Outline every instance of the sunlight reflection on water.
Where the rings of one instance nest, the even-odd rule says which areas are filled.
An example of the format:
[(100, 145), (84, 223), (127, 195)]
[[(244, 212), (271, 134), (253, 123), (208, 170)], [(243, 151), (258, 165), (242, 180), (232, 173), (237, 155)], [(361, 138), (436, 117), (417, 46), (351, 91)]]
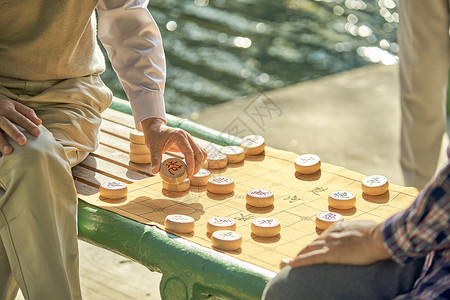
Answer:
[[(260, 0), (150, 0), (149, 9), (159, 26), (162, 34), (167, 60), (167, 81), (165, 95), (167, 112), (174, 114), (185, 114), (197, 111), (207, 106), (272, 89), (278, 88), (372, 63), (392, 64), (397, 62), (398, 46), (396, 42), (396, 34), (398, 19), (395, 2), (391, 0), (288, 0), (284, 1)], [(125, 98), (120, 86), (112, 71), (108, 70), (102, 77), (117, 97)]]

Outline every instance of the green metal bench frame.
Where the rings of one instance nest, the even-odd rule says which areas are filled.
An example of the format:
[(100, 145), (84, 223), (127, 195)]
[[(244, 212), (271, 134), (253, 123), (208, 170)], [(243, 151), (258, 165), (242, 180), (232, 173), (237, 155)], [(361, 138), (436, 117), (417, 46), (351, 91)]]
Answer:
[[(163, 274), (160, 286), (162, 299), (182, 300), (187, 299), (209, 299), (213, 296), (226, 299), (237, 299), (241, 300), (260, 299), (265, 285), (276, 273), (230, 256), (196, 244), (164, 231), (154, 226), (148, 226), (106, 210), (91, 205), (80, 199), (79, 204), (78, 218), (79, 238), (90, 243), (114, 252), (133, 260), (145, 266), (150, 270), (159, 272)], [(214, 130), (187, 120), (168, 115), (168, 126), (183, 128), (194, 136), (222, 145), (239, 145), (240, 139)], [(128, 101), (115, 98), (111, 106), (112, 109), (131, 114), (131, 110)]]

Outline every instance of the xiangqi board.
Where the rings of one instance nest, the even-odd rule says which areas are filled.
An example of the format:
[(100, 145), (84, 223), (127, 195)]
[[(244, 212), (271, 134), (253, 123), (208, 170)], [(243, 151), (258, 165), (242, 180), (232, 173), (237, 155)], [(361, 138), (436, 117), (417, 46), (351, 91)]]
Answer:
[[(315, 226), (315, 219), (318, 213), (327, 211), (338, 212), (344, 216), (344, 222), (364, 219), (379, 222), (409, 206), (418, 194), (416, 189), (403, 187), (391, 184), (388, 192), (378, 196), (370, 196), (362, 193), (361, 182), (367, 176), (333, 165), (322, 163), (321, 170), (313, 174), (303, 175), (295, 171), (295, 161), (297, 154), (266, 147), (265, 153), (255, 156), (247, 156), (243, 162), (229, 165), (223, 169), (211, 169), (212, 176), (226, 176), (235, 182), (234, 192), (227, 194), (215, 194), (207, 191), (206, 186), (192, 186), (185, 192), (170, 192), (163, 189), (160, 176), (156, 176), (136, 181), (128, 186), (129, 191), (126, 199), (120, 202), (100, 200), (98, 194), (87, 196), (79, 195), (80, 198), (94, 205), (114, 212), (142, 223), (157, 226), (164, 230), (164, 220), (168, 215), (177, 214), (191, 216), (195, 221), (194, 232), (187, 234), (175, 234), (206, 247), (212, 248), (211, 234), (207, 232), (208, 220), (215, 217), (222, 217), (234, 220), (236, 224), (236, 231), (242, 235), (242, 244), (239, 249), (231, 251), (217, 250), (273, 271), (278, 271), (280, 259), (287, 257), (294, 257), (299, 250), (319, 236), (320, 232)], [(250, 232), (253, 219), (261, 217), (274, 218), (280, 222), (281, 228), (280, 234), (273, 237), (261, 237)], [(338, 210), (328, 205), (329, 194), (336, 191), (346, 191), (356, 196), (356, 204), (352, 209)], [(252, 189), (264, 189), (272, 192), (274, 196), (274, 203), (267, 207), (255, 207), (247, 204), (246, 195)]]

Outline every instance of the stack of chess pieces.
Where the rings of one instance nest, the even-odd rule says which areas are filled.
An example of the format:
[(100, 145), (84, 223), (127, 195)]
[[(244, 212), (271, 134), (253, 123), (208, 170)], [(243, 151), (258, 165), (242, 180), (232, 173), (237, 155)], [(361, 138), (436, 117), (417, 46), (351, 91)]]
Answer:
[(130, 151), (129, 153), (130, 161), (139, 164), (147, 164), (151, 163), (151, 156), (150, 151), (145, 142), (145, 137), (142, 131), (134, 130), (130, 132)]
[[(187, 191), (191, 186), (205, 186), (209, 192), (216, 194), (228, 194), (234, 191), (235, 184), (232, 178), (221, 176), (213, 177), (209, 169), (223, 169), (230, 163), (241, 163), (248, 156), (261, 155), (265, 149), (265, 142), (263, 136), (253, 135), (243, 138), (240, 146), (226, 146), (215, 152), (208, 153), (207, 160), (200, 171), (189, 179), (186, 176), (186, 164), (182, 159), (174, 157), (164, 160), (161, 165), (160, 173), (163, 188), (170, 192), (178, 192)], [(242, 235), (236, 231), (236, 224), (234, 220), (226, 217), (217, 216), (208, 220), (207, 231), (211, 236), (212, 247), (224, 250), (236, 250), (240, 248), (242, 243)], [(356, 204), (356, 196), (346, 191), (334, 191), (329, 194), (328, 203), (333, 210), (319, 213), (315, 220), (316, 229), (325, 230), (334, 223), (344, 221), (343, 215), (335, 211), (352, 209)], [(144, 135), (138, 131), (133, 131), (130, 135), (130, 161), (141, 164), (150, 163), (150, 152), (145, 144)], [(273, 218), (264, 217), (253, 219), (251, 226), (252, 234), (262, 237), (271, 237), (276, 236), (280, 233), (281, 225), (279, 221)], [(167, 216), (164, 223), (166, 230), (178, 233), (192, 233), (195, 226), (195, 221), (191, 216), (175, 214)], [(296, 173), (307, 175), (313, 174), (320, 171), (321, 167), (320, 157), (314, 154), (305, 154), (297, 157), (294, 164)], [(374, 196), (381, 195), (388, 191), (389, 183), (385, 176), (373, 175), (364, 179), (361, 186), (363, 193)], [(246, 201), (248, 205), (256, 207), (268, 207), (274, 204), (274, 196), (272, 192), (261, 188), (249, 190), (246, 196)], [(100, 187), (100, 197), (110, 199), (121, 199), (126, 197), (127, 189), (126, 184), (119, 182), (107, 182)], [(289, 260), (285, 259), (280, 264), (280, 268), (285, 266)]]

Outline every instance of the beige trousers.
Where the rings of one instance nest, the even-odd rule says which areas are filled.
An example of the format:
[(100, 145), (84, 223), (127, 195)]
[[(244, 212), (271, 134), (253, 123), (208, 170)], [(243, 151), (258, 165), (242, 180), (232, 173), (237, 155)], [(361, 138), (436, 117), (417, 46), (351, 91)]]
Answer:
[(446, 93), (448, 81), (450, 43), (449, 32), (449, 0), (400, 0), (398, 9), (400, 16), (398, 35), (400, 46), (400, 77), (402, 114), (401, 137), (401, 164), (406, 185), (423, 188), (429, 180), (433, 178), (436, 172), (443, 137), (446, 132)]
[(77, 196), (70, 168), (82, 160), (97, 147), (97, 136), (101, 120), (100, 113), (109, 106), (113, 95), (96, 75), (61, 81), (29, 82), (0, 78), (0, 94), (34, 109), (43, 122), (40, 137), (34, 137), (26, 133), (28, 141), (25, 146), (19, 146), (9, 139), (14, 148), (14, 153), (0, 158), (0, 300), (14, 300), (19, 286), (26, 299), (37, 300), (58, 300), (81, 299), (78, 268), (77, 217)]

